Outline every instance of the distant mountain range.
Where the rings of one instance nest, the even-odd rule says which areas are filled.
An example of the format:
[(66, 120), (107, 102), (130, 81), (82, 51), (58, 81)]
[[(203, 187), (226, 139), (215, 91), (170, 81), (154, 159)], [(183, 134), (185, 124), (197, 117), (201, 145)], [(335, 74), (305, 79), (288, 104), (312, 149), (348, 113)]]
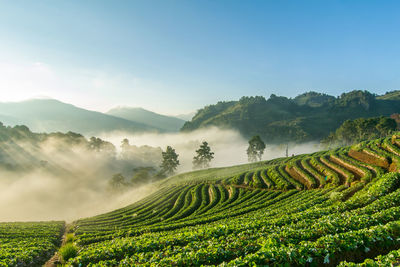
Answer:
[(0, 103), (0, 121), (6, 125), (27, 125), (32, 131), (39, 132), (66, 132), (71, 131), (80, 133), (86, 135), (96, 135), (103, 132), (117, 131), (138, 132), (160, 132), (177, 131), (183, 125), (184, 121), (177, 118), (165, 116), (141, 109), (130, 108), (122, 109), (115, 109), (110, 111), (113, 115), (84, 109), (52, 99), (34, 99), (26, 101), (16, 102)]
[(0, 103), (0, 121), (7, 125), (26, 125), (34, 132), (77, 132), (87, 136), (114, 131), (124, 131), (132, 133), (145, 132), (167, 132), (190, 131), (211, 126), (234, 129), (238, 130), (244, 137), (248, 138), (254, 135), (259, 135), (268, 143), (319, 141), (334, 131), (347, 119), (366, 118), (380, 116), (389, 116), (395, 113), (400, 113), (400, 91), (392, 91), (380, 96), (371, 93), (367, 91), (353, 91), (337, 97), (314, 92), (307, 92), (294, 98), (272, 95), (267, 99), (261, 96), (251, 97), (243, 97), (237, 101), (218, 102), (217, 104), (207, 106), (197, 111), (196, 115), (188, 114), (184, 115), (186, 119), (193, 117), (189, 122), (176, 117), (163, 115), (140, 108), (120, 107), (112, 109), (106, 113), (92, 111), (81, 108), (52, 99), (35, 99), (19, 102)]
[(265, 142), (270, 143), (295, 142), (317, 141), (327, 137), (329, 133), (335, 131), (345, 120), (363, 117), (366, 118), (378, 116), (389, 116), (394, 113), (400, 113), (400, 91), (389, 92), (382, 96), (378, 96), (367, 91), (353, 91), (337, 97), (314, 92), (307, 92), (292, 99), (272, 94), (268, 100), (261, 96), (253, 97), (243, 97), (237, 101), (219, 102), (214, 105), (209, 105), (198, 111), (191, 121), (186, 122), (181, 131), (191, 131), (210, 126), (216, 126), (224, 128), (231, 128), (239, 130), (244, 136), (248, 138), (254, 135), (261, 135)]
[(120, 107), (112, 109), (106, 113), (106, 114), (147, 125), (163, 131), (172, 132), (178, 132), (184, 124), (186, 120), (159, 114), (140, 108)]

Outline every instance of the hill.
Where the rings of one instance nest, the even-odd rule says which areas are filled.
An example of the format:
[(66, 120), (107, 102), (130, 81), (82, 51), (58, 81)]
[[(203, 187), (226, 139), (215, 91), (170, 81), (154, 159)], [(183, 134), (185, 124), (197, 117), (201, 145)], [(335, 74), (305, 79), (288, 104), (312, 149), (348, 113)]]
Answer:
[(118, 130), (132, 132), (156, 131), (160, 131), (159, 128), (101, 113), (84, 109), (52, 99), (33, 99), (27, 101), (17, 102), (0, 103), (0, 118), (4, 124), (9, 125), (23, 124), (27, 126), (32, 130), (36, 132), (57, 132), (55, 131), (66, 132), (71, 131), (81, 133), (85, 135), (95, 135), (100, 133)]
[(108, 111), (106, 114), (121, 118), (132, 121), (148, 125), (152, 127), (160, 129), (166, 132), (178, 132), (181, 128), (185, 122), (184, 120), (177, 118), (163, 115), (140, 108), (121, 107), (117, 107)]
[(297, 142), (318, 141), (328, 136), (330, 132), (334, 131), (346, 120), (364, 117), (389, 116), (400, 111), (400, 101), (393, 96), (379, 97), (366, 91), (354, 91), (335, 97), (314, 92), (305, 93), (292, 99), (272, 94), (268, 100), (261, 96), (253, 97), (243, 97), (238, 101), (219, 102), (214, 105), (207, 106), (199, 110), (192, 120), (184, 124), (181, 131), (189, 131), (210, 126), (216, 126), (224, 128), (231, 128), (239, 130), (245, 137), (249, 138), (254, 135), (260, 135), (268, 143), (279, 143), (293, 141)]
[[(153, 264), (160, 266), (192, 266), (211, 265), (236, 266), (359, 266), (355, 263), (365, 261), (362, 266), (390, 266), (400, 260), (400, 173), (400, 134), (364, 142), (353, 146), (261, 162), (224, 168), (217, 168), (181, 174), (158, 182), (156, 192), (131, 205), (105, 214), (78, 220), (67, 226), (68, 235), (66, 244), (59, 250), (67, 266), (132, 266)], [(32, 223), (26, 224), (10, 223), (0, 226), (6, 234), (0, 238), (6, 250), (0, 252), (0, 263), (19, 262), (22, 266), (40, 252), (53, 251), (56, 240), (49, 235), (59, 236), (60, 222), (39, 224)], [(39, 240), (32, 234), (44, 232), (43, 239), (48, 240), (39, 247), (30, 247), (7, 237), (11, 232), (20, 234), (17, 241), (23, 240), (22, 234), (35, 245)]]
[(400, 91), (398, 90), (396, 91), (392, 91), (388, 92), (381, 96), (378, 96), (377, 99), (384, 100), (391, 100), (396, 101), (400, 100)]
[[(74, 266), (85, 266), (89, 264), (108, 265), (138, 265), (152, 262), (158, 265), (216, 265), (224, 263), (228, 266), (281, 265), (300, 266), (312, 264), (316, 266), (352, 266), (344, 260), (360, 261), (382, 254), (395, 253), (400, 244), (400, 174), (396, 173), (400, 167), (400, 135), (361, 143), (355, 146), (305, 155), (231, 167), (198, 171), (172, 177), (159, 183), (159, 190), (141, 201), (119, 210), (74, 222), (73, 227), (79, 251), (78, 255), (67, 262)], [(396, 262), (389, 256), (380, 256), (389, 261)]]

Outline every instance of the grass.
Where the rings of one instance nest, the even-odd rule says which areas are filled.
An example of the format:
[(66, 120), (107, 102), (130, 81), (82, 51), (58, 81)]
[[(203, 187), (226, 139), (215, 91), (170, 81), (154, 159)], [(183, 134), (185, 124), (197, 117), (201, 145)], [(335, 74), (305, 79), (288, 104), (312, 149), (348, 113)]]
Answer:
[(76, 246), (72, 243), (67, 243), (59, 249), (59, 253), (61, 256), (63, 261), (66, 262), (71, 258), (73, 258), (77, 256), (78, 250)]

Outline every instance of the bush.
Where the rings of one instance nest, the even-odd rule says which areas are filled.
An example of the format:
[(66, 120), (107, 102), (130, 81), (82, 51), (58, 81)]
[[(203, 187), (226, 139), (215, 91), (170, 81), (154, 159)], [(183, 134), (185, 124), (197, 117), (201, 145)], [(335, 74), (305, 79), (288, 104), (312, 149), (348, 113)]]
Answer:
[(60, 248), (59, 253), (61, 256), (64, 262), (66, 262), (71, 258), (73, 258), (77, 256), (78, 249), (77, 248), (73, 243), (67, 243), (62, 247)]

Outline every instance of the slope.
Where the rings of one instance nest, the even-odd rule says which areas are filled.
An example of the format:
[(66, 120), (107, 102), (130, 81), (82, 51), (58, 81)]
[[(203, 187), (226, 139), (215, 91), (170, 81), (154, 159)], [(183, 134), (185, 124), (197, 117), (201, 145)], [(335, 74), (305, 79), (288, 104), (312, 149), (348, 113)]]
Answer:
[(74, 222), (73, 227), (79, 249), (78, 256), (69, 260), (68, 264), (75, 266), (126, 266), (155, 264), (161, 266), (176, 265), (181, 266), (190, 265), (195, 266), (224, 264), (228, 266), (243, 266), (284, 264), (293, 266), (316, 265), (335, 266), (345, 259), (357, 262), (400, 248), (400, 176), (397, 172), (400, 165), (400, 135), (366, 142), (350, 147), (287, 158), (282, 158), (269, 161), (232, 167), (206, 170), (174, 176), (160, 183), (158, 191), (142, 200), (119, 210)]
[(219, 102), (214, 105), (207, 106), (199, 110), (192, 120), (184, 124), (181, 131), (189, 131), (210, 126), (218, 126), (224, 128), (231, 128), (239, 130), (246, 138), (259, 134), (267, 143), (298, 142), (303, 142), (320, 140), (326, 137), (346, 120), (364, 117), (389, 116), (400, 111), (400, 100), (394, 98), (378, 97), (366, 91), (353, 91), (337, 97), (330, 96), (313, 92), (308, 92), (291, 99), (274, 95), (271, 95), (269, 99), (260, 96), (254, 97), (242, 97), (239, 101)]
[(383, 95), (377, 97), (377, 99), (386, 100), (394, 100), (392, 101), (400, 100), (400, 91), (398, 90), (394, 91), (392, 91), (388, 92)]
[(159, 131), (158, 127), (152, 127), (144, 124), (131, 121), (102, 113), (84, 109), (52, 99), (34, 99), (29, 101), (18, 102), (0, 103), (0, 117), (5, 125), (15, 125), (16, 123), (25, 125), (35, 132), (54, 132), (58, 131), (63, 132), (71, 131), (81, 133), (85, 135), (94, 135), (102, 132), (106, 132), (118, 130), (132, 132), (155, 131)]
[(152, 127), (160, 129), (167, 132), (178, 132), (185, 122), (185, 121), (177, 118), (163, 115), (159, 114), (140, 108), (121, 107), (117, 107), (108, 111), (106, 114), (132, 121), (148, 125)]

